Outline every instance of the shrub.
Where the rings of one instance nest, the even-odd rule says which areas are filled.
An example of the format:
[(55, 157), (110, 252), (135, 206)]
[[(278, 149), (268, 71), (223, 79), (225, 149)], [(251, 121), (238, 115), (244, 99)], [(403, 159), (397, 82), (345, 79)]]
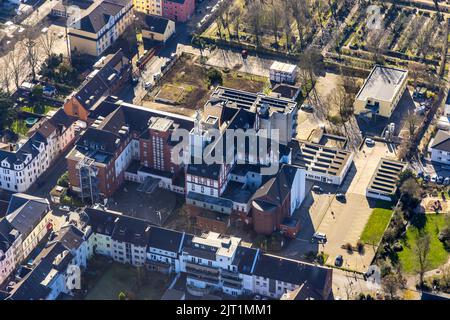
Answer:
[(218, 70), (214, 68), (212, 68), (208, 70), (207, 75), (209, 81), (209, 85), (215, 85), (217, 84), (222, 85), (223, 82), (222, 73)]

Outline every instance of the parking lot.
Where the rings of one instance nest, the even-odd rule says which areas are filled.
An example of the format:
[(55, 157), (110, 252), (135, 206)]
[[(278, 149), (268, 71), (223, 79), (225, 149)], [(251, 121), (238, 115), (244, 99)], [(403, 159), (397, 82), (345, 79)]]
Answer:
[[(379, 160), (383, 157), (395, 157), (395, 149), (390, 145), (377, 141), (373, 147), (364, 146), (355, 156), (354, 163), (347, 174), (346, 178), (340, 187), (311, 181), (307, 181), (307, 195), (300, 209), (294, 214), (301, 220), (301, 229), (296, 240), (292, 241), (283, 253), (287, 256), (300, 258), (310, 251), (323, 251), (329, 255), (327, 264), (333, 264), (336, 256), (341, 254), (344, 258), (344, 267), (361, 272), (366, 271), (374, 256), (374, 250), (367, 244), (364, 254), (346, 252), (348, 251), (341, 247), (347, 243), (356, 245), (373, 210), (376, 201), (366, 197), (366, 188), (377, 167)], [(323, 245), (318, 245), (311, 242), (314, 232), (324, 233), (327, 237), (327, 242)], [(343, 203), (335, 198), (335, 193), (345, 193), (347, 202)], [(319, 185), (324, 191), (319, 194), (311, 190), (312, 185)]]
[(131, 182), (126, 182), (109, 200), (107, 205), (108, 209), (121, 212), (127, 215), (146, 220), (157, 225), (162, 225), (173, 211), (176, 202), (175, 195), (171, 192), (163, 189), (157, 188), (153, 193), (149, 194), (137, 191), (139, 184)]

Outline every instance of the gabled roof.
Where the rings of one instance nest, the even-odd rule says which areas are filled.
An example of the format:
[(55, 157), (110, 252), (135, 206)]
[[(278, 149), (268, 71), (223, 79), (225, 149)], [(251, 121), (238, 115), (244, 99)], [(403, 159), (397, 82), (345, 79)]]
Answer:
[[(115, 2), (119, 1), (112, 1), (108, 0), (99, 2), (95, 7), (87, 12), (79, 21), (79, 27), (76, 28), (91, 33), (97, 33), (108, 23), (110, 18), (115, 16), (123, 9), (124, 5)], [(77, 26), (75, 22), (72, 26), (73, 27)]]
[(36, 267), (30, 272), (15, 286), (8, 299), (13, 300), (45, 300), (51, 292), (50, 286), (58, 275), (65, 273), (74, 256), (72, 252), (77, 249), (82, 245), (82, 240), (84, 233), (76, 227), (72, 225), (68, 225), (61, 228), (57, 237), (53, 242), (48, 244), (39, 254), (36, 258)]
[(87, 217), (86, 223), (91, 226), (92, 230), (96, 233), (107, 235), (117, 241), (131, 243), (137, 246), (145, 247), (148, 243), (151, 223), (144, 220), (120, 214), (116, 212), (93, 208), (86, 208), (85, 213)]
[(75, 95), (75, 97), (82, 106), (87, 110), (91, 110), (100, 100), (104, 96), (110, 93), (109, 91), (120, 79), (123, 72), (131, 67), (128, 58), (124, 55), (122, 50), (120, 48), (116, 53), (106, 56), (99, 61), (98, 68), (92, 72), (92, 78), (88, 80), (83, 84)]
[(154, 15), (145, 15), (144, 19), (144, 23), (143, 30), (148, 30), (156, 33), (163, 34), (165, 33), (167, 28), (170, 21), (169, 19), (162, 17)]
[[(327, 299), (323, 295), (331, 286), (332, 269), (307, 263), (265, 254), (260, 254), (257, 258), (253, 274), (254, 275), (298, 285), (303, 285), (307, 284), (307, 288), (313, 292), (314, 296), (319, 295), (323, 299)], [(303, 299), (307, 298), (305, 295)]]
[(253, 199), (261, 208), (268, 210), (281, 206), (286, 198), (290, 193), (293, 181), (295, 177), (296, 173), (299, 168), (294, 166), (288, 165), (283, 165), (279, 171), (276, 176), (270, 179), (255, 192)]
[(21, 233), (24, 240), (41, 221), (46, 214), (48, 213), (49, 209), (49, 204), (30, 200), (22, 206), (10, 214), (5, 217), (11, 224), (11, 225)]
[(436, 135), (430, 148), (434, 149), (439, 150), (450, 152), (450, 133), (447, 133), (449, 132), (443, 130), (439, 130)]
[(178, 253), (181, 247), (182, 241), (183, 243), (184, 233), (173, 230), (162, 228), (156, 227), (152, 227), (150, 231), (149, 237), (149, 241), (148, 246), (152, 247), (167, 251), (172, 252)]

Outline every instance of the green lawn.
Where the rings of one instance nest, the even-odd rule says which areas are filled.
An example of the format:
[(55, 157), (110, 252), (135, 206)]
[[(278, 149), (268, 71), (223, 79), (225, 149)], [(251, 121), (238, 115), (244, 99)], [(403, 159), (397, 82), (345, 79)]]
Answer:
[[(433, 214), (426, 214), (426, 223), (424, 229), (430, 236), (431, 241), (430, 245), (429, 262), (428, 271), (437, 268), (448, 260), (449, 254), (445, 249), (443, 243), (439, 241), (438, 237), (439, 231), (445, 226), (445, 215), (441, 214), (437, 215)], [(416, 272), (418, 269), (418, 265), (416, 256), (414, 252), (415, 245), (420, 231), (414, 226), (410, 226), (407, 231), (405, 240), (401, 241), (404, 249), (397, 254), (405, 272), (410, 273)]]
[(381, 239), (388, 225), (391, 218), (393, 212), (391, 203), (387, 202), (378, 201), (376, 205), (378, 208), (373, 209), (372, 213), (361, 235), (360, 240), (368, 244), (377, 244)]
[(11, 128), (11, 130), (17, 134), (20, 135), (24, 136), (28, 133), (29, 129), (26, 124), (24, 120), (17, 119), (12, 123)]
[(23, 112), (24, 111), (39, 114), (46, 114), (50, 111), (52, 110), (56, 110), (58, 109), (47, 105), (45, 106), (26, 106), (21, 108)]
[[(140, 285), (138, 285), (138, 271), (135, 267), (118, 263), (111, 263), (105, 270), (97, 271), (101, 273), (100, 278), (91, 279), (86, 300), (118, 300), (118, 296), (120, 292), (124, 292), (130, 299), (145, 300), (160, 300), (168, 285), (168, 276), (156, 272), (146, 271), (143, 267)], [(91, 268), (90, 272), (94, 272)]]

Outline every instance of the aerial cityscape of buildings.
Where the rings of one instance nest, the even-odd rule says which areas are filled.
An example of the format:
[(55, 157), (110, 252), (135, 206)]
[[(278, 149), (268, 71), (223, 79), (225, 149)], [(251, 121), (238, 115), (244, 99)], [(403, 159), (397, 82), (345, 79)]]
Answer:
[[(0, 300), (349, 300), (448, 299), (450, 266), (450, 97), (448, 83), (450, 5), (443, 1), (349, 1), (171, 0), (56, 0), (52, 1), (2, 1), (0, 19), (0, 247)], [(378, 7), (380, 15), (372, 19), (370, 6)]]

